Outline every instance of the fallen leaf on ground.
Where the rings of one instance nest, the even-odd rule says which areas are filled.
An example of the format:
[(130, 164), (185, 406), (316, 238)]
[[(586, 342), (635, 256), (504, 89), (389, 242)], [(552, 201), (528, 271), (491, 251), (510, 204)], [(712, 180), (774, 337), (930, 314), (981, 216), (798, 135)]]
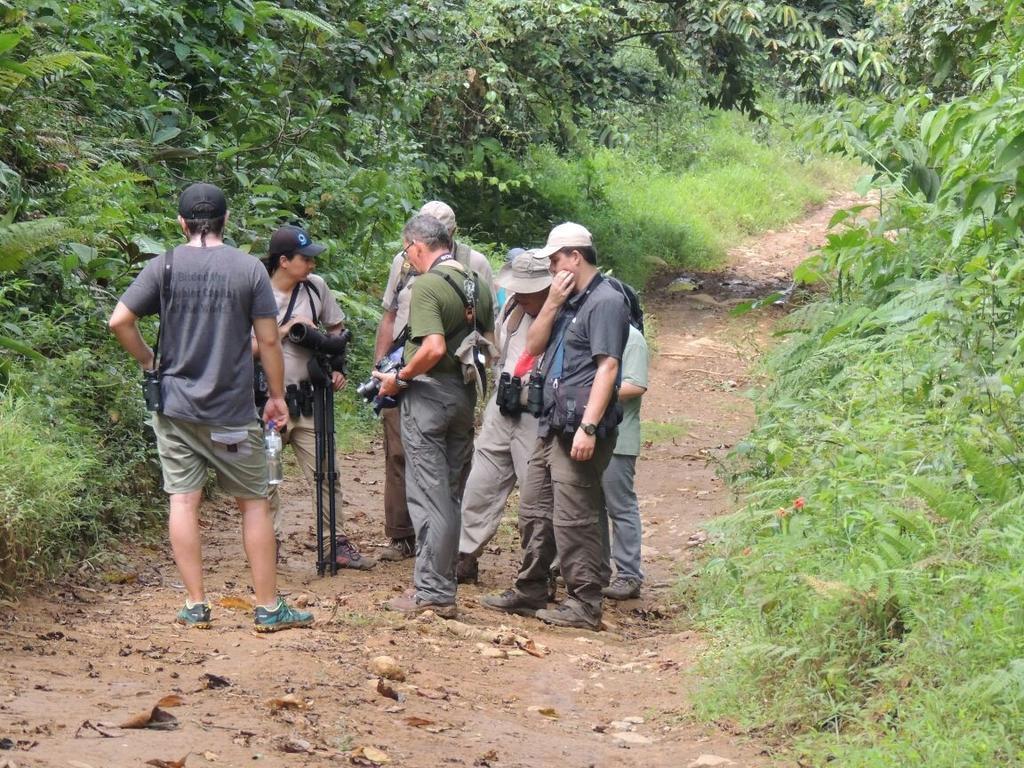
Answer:
[(516, 644), (518, 648), (535, 657), (542, 658), (550, 652), (550, 650), (544, 646), (539, 646), (534, 640), (530, 639), (516, 638)]
[(178, 722), (175, 716), (161, 708), (161, 706), (171, 707), (180, 705), (182, 701), (180, 697), (172, 694), (164, 697), (153, 707), (116, 726), (123, 729), (152, 729), (169, 730), (177, 727)]
[(288, 694), (282, 697), (270, 699), (266, 702), (272, 713), (280, 710), (293, 709), (306, 709), (306, 703), (293, 694)]
[(228, 595), (218, 599), (215, 603), (220, 607), (237, 611), (252, 611), (254, 607), (250, 601), (242, 597)]
[(434, 721), (428, 719), (415, 716), (405, 717), (403, 721), (408, 725), (412, 727), (425, 728), (423, 727), (434, 725)]
[(371, 746), (358, 746), (350, 752), (349, 756), (352, 763), (356, 765), (367, 766), (382, 765), (390, 762), (390, 757), (383, 751)]
[(210, 673), (205, 673), (201, 679), (204, 683), (204, 687), (208, 689), (217, 689), (231, 686), (231, 682), (227, 678)]
[(185, 768), (186, 761), (190, 753), (188, 753), (179, 760), (171, 760), (153, 759), (146, 761), (146, 765), (153, 766), (156, 768)]
[(401, 682), (405, 680), (405, 674), (394, 658), (390, 656), (377, 656), (370, 661), (370, 667), (372, 672), (380, 677)]
[(448, 700), (450, 697), (450, 693), (444, 690), (439, 690), (427, 688), (416, 688), (416, 694), (422, 697), (432, 700)]
[(530, 706), (527, 711), (532, 711), (551, 719), (559, 719), (559, 715), (556, 709), (550, 707)]
[(397, 691), (391, 686), (385, 682), (383, 678), (378, 678), (376, 689), (379, 694), (395, 701), (400, 702), (404, 701), (405, 696)]

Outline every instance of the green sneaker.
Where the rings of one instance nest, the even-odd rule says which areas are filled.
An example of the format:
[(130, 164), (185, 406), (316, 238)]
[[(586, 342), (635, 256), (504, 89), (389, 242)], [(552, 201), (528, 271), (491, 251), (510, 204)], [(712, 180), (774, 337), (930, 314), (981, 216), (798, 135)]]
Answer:
[(211, 612), (208, 603), (198, 603), (191, 607), (187, 605), (180, 610), (175, 618), (175, 622), (190, 628), (199, 629), (209, 629), (211, 626)]
[(312, 613), (293, 609), (287, 605), (283, 599), (279, 597), (276, 606), (272, 611), (260, 606), (255, 607), (254, 619), (255, 631), (265, 633), (274, 632), (286, 629), (310, 626), (314, 620)]

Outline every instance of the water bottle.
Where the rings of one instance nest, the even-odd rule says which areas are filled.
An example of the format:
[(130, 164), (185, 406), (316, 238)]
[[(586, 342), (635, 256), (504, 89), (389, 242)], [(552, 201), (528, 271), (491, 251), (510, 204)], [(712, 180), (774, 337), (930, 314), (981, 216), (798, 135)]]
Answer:
[(268, 468), (268, 484), (275, 485), (282, 483), (283, 478), (282, 451), (282, 442), (281, 437), (275, 430), (275, 423), (272, 419), (267, 426), (265, 434), (265, 446)]

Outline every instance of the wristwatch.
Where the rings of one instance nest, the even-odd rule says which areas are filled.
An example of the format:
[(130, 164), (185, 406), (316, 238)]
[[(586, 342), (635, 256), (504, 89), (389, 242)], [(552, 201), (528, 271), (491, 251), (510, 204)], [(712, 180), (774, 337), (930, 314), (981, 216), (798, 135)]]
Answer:
[(586, 435), (590, 436), (594, 436), (597, 430), (597, 425), (592, 423), (581, 423), (580, 428)]
[(408, 388), (410, 384), (409, 381), (401, 378), (400, 372), (395, 372), (395, 381), (396, 385), (399, 389), (404, 390)]

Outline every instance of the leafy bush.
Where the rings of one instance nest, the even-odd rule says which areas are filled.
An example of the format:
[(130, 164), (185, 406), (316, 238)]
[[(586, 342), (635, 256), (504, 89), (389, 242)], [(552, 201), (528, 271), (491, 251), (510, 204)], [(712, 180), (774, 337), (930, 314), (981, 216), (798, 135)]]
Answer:
[(793, 314), (784, 329), (785, 341), (765, 364), (772, 383), (758, 398), (758, 425), (737, 451), (734, 478), (748, 496), (745, 509), (721, 525), (722, 541), (698, 590), (696, 612), (724, 641), (713, 672), (721, 678), (702, 705), (709, 716), (740, 712), (748, 722), (801, 732), (812, 763), (833, 759), (845, 766), (932, 765), (1019, 765), (1024, 763), (1024, 740), (1017, 725), (1024, 714), (1020, 660), (1024, 650), (1020, 565), (1024, 550), (1021, 528), (1024, 440), (1020, 285), (1023, 213), (1019, 192), (1024, 166), (1020, 9), (1011, 3), (1004, 18), (1014, 44), (976, 62), (978, 90), (935, 107), (923, 90), (898, 103), (854, 102), (819, 124), (824, 141), (873, 164), (884, 202), (878, 220), (860, 220), (857, 211), (839, 214), (823, 253), (797, 271), (806, 281), (829, 281), (832, 293)]

